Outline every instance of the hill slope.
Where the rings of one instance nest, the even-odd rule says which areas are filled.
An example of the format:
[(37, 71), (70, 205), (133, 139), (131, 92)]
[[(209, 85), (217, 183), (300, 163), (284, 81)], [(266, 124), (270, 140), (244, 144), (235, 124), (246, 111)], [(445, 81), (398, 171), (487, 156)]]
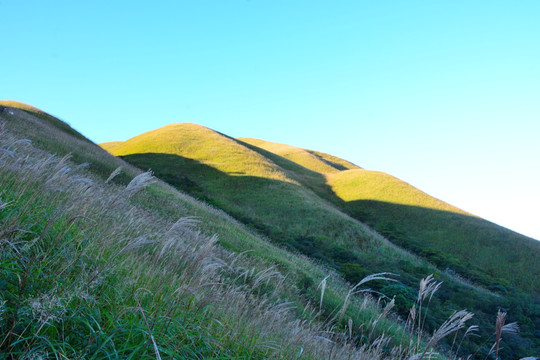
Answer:
[(275, 143), (253, 138), (239, 138), (238, 140), (258, 147), (288, 159), (308, 169), (321, 173), (333, 173), (345, 170), (354, 169), (359, 169), (358, 166), (340, 158), (328, 154), (296, 147), (284, 144)]
[[(472, 300), (464, 295), (472, 291), (448, 274), (459, 274), (507, 295), (523, 297), (526, 291), (537, 289), (538, 283), (535, 274), (538, 266), (534, 264), (540, 253), (536, 244), (515, 233), (511, 234), (517, 243), (500, 249), (512, 249), (514, 253), (482, 250), (476, 242), (466, 242), (472, 236), (487, 236), (500, 228), (432, 197), (397, 179), (382, 173), (364, 170), (346, 161), (324, 154), (315, 157), (311, 151), (249, 138), (234, 139), (195, 124), (174, 124), (138, 136), (114, 147), (110, 151), (142, 169), (151, 168), (161, 178), (173, 185), (219, 207), (258, 232), (270, 237), (273, 241), (324, 262), (337, 270), (353, 283), (370, 272), (383, 271), (398, 272), (408, 290), (426, 272), (429, 265), (413, 258), (382, 240), (362, 223), (353, 221), (345, 213), (365, 222), (386, 235), (398, 245), (411, 250), (439, 267), (438, 276), (452, 285), (452, 291), (444, 294), (443, 301), (474, 309), (482, 321), (488, 321), (488, 315), (499, 303), (486, 300), (486, 293), (478, 292), (478, 300)], [(491, 264), (508, 260), (517, 253), (530, 258), (515, 266), (508, 263), (495, 269)], [(402, 314), (415, 296), (410, 293), (401, 300)], [(511, 274), (510, 267), (514, 272), (535, 269), (519, 279)], [(524, 312), (530, 317), (536, 311), (534, 306)], [(436, 310), (433, 316), (440, 319), (444, 311)], [(391, 295), (394, 290), (375, 286)], [(469, 233), (465, 238), (461, 228), (466, 228)]]
[[(2, 259), (0, 263), (0, 323), (0, 353), (15, 358), (52, 355), (62, 358), (83, 358), (87, 357), (155, 359), (158, 354), (182, 358), (249, 359), (293, 358), (302, 352), (302, 359), (324, 358), (332, 348), (337, 358), (377, 357), (377, 347), (356, 348), (334, 329), (326, 342), (320, 339), (341, 323), (331, 316), (347, 302), (342, 315), (354, 324), (349, 330), (355, 338), (367, 340), (368, 333), (387, 334), (389, 343), (398, 344), (403, 328), (394, 321), (382, 319), (376, 304), (348, 295), (349, 287), (336, 274), (304, 257), (286, 251), (267, 242), (227, 215), (159, 182), (134, 195), (135, 188), (141, 190), (141, 171), (78, 136), (73, 136), (67, 125), (57, 119), (52, 123), (24, 110), (25, 104), (10, 103), (7, 111), (0, 114), (0, 177), (2, 181), (0, 212)], [(122, 174), (104, 183), (109, 176), (106, 169), (123, 167)], [(317, 286), (324, 278), (326, 287), (322, 298)], [(19, 139), (31, 139), (36, 149)], [(191, 217), (200, 221), (197, 230)], [(319, 304), (315, 310), (310, 304)]]
[(369, 224), (394, 242), (428, 259), (442, 268), (448, 268), (485, 286), (490, 286), (497, 290), (500, 286), (509, 287), (516, 287), (529, 291), (540, 292), (540, 242), (531, 239), (470, 214), (434, 198), (422, 192), (406, 183), (384, 173), (364, 170), (351, 170), (327, 176), (329, 186), (344, 203), (343, 208), (351, 215)]
[[(138, 136), (112, 148), (112, 153), (143, 169), (152, 168), (157, 175), (173, 185), (223, 209), (239, 220), (278, 243), (320, 260), (340, 271), (349, 281), (354, 282), (370, 272), (386, 270), (401, 273), (403, 283), (411, 287), (421, 275), (423, 265), (399, 250), (382, 241), (361, 223), (352, 221), (345, 213), (370, 225), (398, 245), (410, 250), (439, 267), (438, 276), (452, 284), (454, 292), (444, 294), (444, 301), (473, 309), (485, 320), (493, 307), (480, 294), (478, 302), (467, 299), (454, 278), (445, 274), (458, 274), (507, 296), (523, 298), (528, 291), (538, 292), (538, 262), (540, 258), (540, 244), (474, 216), (430, 196), (390, 175), (362, 169), (351, 163), (333, 156), (290, 146), (249, 138), (234, 139), (200, 126), (191, 124), (174, 124)], [(535, 317), (538, 309), (534, 306), (524, 311), (525, 316)], [(402, 302), (403, 307), (412, 300), (411, 296)]]
[[(381, 270), (391, 270), (401, 274), (402, 284), (373, 283), (373, 287), (390, 296), (396, 296), (397, 311), (402, 312), (415, 300), (417, 279), (433, 272), (446, 283), (433, 300), (426, 324), (432, 329), (456, 307), (476, 310), (483, 334), (490, 334), (492, 318), (498, 307), (509, 309), (509, 316), (514, 316), (519, 306), (521, 315), (537, 321), (539, 314), (534, 315), (530, 307), (533, 302), (521, 297), (515, 299), (491, 295), (467, 285), (393, 246), (359, 222), (352, 219), (340, 211), (346, 202), (335, 195), (326, 183), (328, 175), (315, 171), (269, 151), (193, 124), (182, 126), (176, 124), (163, 133), (156, 131), (151, 137), (139, 136), (136, 142), (115, 143), (113, 149), (144, 151), (149, 138), (155, 142), (152, 153), (125, 154), (124, 158), (145, 169), (152, 168), (174, 185), (231, 211), (235, 217), (260, 232), (270, 235), (274, 241), (318, 258), (339, 271), (350, 281), (357, 281), (362, 275)], [(287, 275), (282, 286), (259, 289), (248, 297), (275, 294), (294, 303), (300, 310), (308, 303), (322, 303), (323, 318), (329, 319), (347, 298), (351, 303), (343, 318), (351, 317), (354, 333), (359, 341), (369, 341), (370, 325), (377, 316), (363, 307), (361, 298), (347, 297), (347, 289), (338, 277), (332, 277), (322, 300), (317, 285), (329, 271), (302, 257), (288, 252), (265, 241), (223, 213), (175, 191), (163, 184), (159, 184), (134, 200), (140, 211), (150, 211), (156, 226), (174, 223), (179, 216), (198, 216), (204, 233), (218, 233), (222, 247), (237, 253), (247, 250), (248, 266), (254, 266), (254, 272), (266, 277), (268, 265)], [(16, 116), (0, 116), (10, 130), (31, 138), (37, 145), (62, 155), (70, 151), (78, 162), (90, 162), (90, 169), (104, 180), (117, 164), (125, 167), (124, 179), (113, 179), (119, 184), (125, 184), (141, 172), (119, 159), (109, 156), (93, 144), (65, 131), (61, 122), (56, 126), (24, 110), (16, 109)], [(211, 339), (208, 344), (200, 344), (200, 356), (231, 358), (242, 356), (244, 349), (251, 351), (250, 358), (268, 358), (268, 352), (261, 351), (256, 345), (244, 347), (243, 338), (227, 336), (227, 328), (237, 323), (232, 313), (225, 317), (209, 310), (225, 326), (223, 332), (199, 334), (197, 329), (186, 329), (196, 339)], [(519, 353), (519, 346), (534, 348), (531, 337), (526, 334), (519, 341), (506, 344), (508, 358)], [(214, 344), (224, 344), (237, 353), (203, 352)], [(174, 276), (170, 280), (150, 281), (142, 287), (163, 293), (158, 284), (177, 281)], [(298, 353), (298, 348), (291, 347), (291, 352), (280, 345), (281, 357), (294, 358)], [(377, 330), (392, 334), (399, 330), (399, 326), (390, 323)], [(148, 312), (156, 314), (166, 297), (155, 298), (154, 308)], [(479, 347), (467, 341), (462, 348), (472, 353)], [(525, 331), (532, 333), (535, 325), (520, 320)], [(152, 274), (151, 268), (144, 269), (146, 263), (138, 261), (143, 268), (135, 273)], [(317, 354), (315, 348), (324, 344), (320, 342), (309, 346), (309, 354)], [(322, 355), (309, 355), (305, 346), (305, 355), (320, 359)], [(334, 167), (333, 174), (347, 173)], [(161, 139), (167, 139), (173, 144), (160, 144)], [(191, 287), (198, 299), (199, 288)], [(270, 342), (283, 344), (277, 337)], [(132, 269), (125, 268), (127, 274), (132, 274)], [(258, 335), (251, 340), (257, 343)], [(352, 171), (360, 170), (352, 165)]]
[[(540, 292), (540, 275), (537, 264), (540, 263), (540, 243), (482, 219), (437, 199), (390, 175), (379, 172), (361, 169), (354, 165), (341, 168), (333, 168), (325, 165), (310, 156), (313, 151), (251, 138), (241, 138), (241, 140), (287, 159), (321, 174), (323, 177), (310, 175), (302, 168), (291, 169), (305, 185), (355, 218), (369, 225), (398, 245), (414, 252), (440, 267), (460, 274), (484, 285), (497, 289), (515, 286), (527, 291)], [(344, 160), (332, 156), (333, 163), (347, 164)]]
[[(332, 263), (332, 256), (328, 256), (328, 251), (342, 252), (345, 257), (350, 252), (341, 247), (354, 243), (353, 249), (359, 249), (362, 242), (366, 248), (382, 249), (378, 244), (385, 241), (369, 229), (342, 213), (330, 204), (323, 201), (314, 193), (300, 184), (291, 173), (260, 153), (245, 146), (240, 142), (217, 132), (195, 124), (174, 124), (148, 132), (116, 145), (111, 151), (115, 155), (120, 156), (141, 168), (150, 168), (160, 177), (172, 185), (189, 192), (223, 209), (244, 223), (252, 226), (258, 231), (273, 238), (276, 242), (303, 251)], [(379, 259), (385, 258), (383, 246)]]

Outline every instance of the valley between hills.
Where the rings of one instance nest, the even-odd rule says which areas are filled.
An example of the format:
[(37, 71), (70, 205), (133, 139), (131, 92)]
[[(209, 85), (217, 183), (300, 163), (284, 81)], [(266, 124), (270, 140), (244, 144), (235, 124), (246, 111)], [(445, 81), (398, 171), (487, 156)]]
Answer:
[[(0, 159), (2, 240), (0, 350), (14, 358), (44, 353), (73, 358), (95, 358), (264, 359), (272, 358), (307, 359), (467, 358), (482, 359), (496, 355), (503, 359), (518, 359), (540, 353), (540, 242), (504, 228), (437, 199), (388, 174), (365, 169), (346, 160), (325, 153), (252, 138), (234, 138), (197, 124), (174, 123), (127, 140), (96, 145), (59, 119), (29, 105), (3, 100), (0, 104), (2, 133)], [(494, 336), (496, 325), (505, 330)]]

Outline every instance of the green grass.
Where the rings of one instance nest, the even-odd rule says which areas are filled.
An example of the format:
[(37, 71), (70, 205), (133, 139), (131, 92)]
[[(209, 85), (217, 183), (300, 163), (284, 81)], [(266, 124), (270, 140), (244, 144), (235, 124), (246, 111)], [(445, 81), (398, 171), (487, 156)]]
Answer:
[(495, 289), (501, 286), (508, 287), (516, 287), (525, 291), (538, 293), (540, 289), (540, 279), (538, 275), (540, 260), (540, 242), (528, 238), (467, 213), (432, 197), (396, 178), (380, 172), (364, 170), (352, 170), (328, 175), (328, 184), (338, 197), (345, 202), (343, 207), (349, 213), (374, 227), (394, 242), (425, 257), (442, 268), (448, 268), (485, 286)]
[[(437, 199), (390, 175), (380, 172), (365, 170), (351, 166), (340, 168), (326, 167), (315, 158), (311, 157), (311, 151), (282, 144), (278, 144), (244, 137), (242, 140), (267, 151), (264, 155), (288, 170), (289, 175), (355, 218), (369, 225), (395, 243), (427, 259), (442, 269), (448, 268), (452, 271), (481, 285), (495, 289), (514, 287), (527, 291), (540, 292), (540, 279), (538, 267), (540, 260), (540, 243), (491, 223)], [(291, 166), (283, 158), (302, 166), (304, 168)], [(345, 160), (340, 161), (333, 157), (332, 162), (346, 164)], [(271, 157), (277, 155), (284, 158)]]
[[(17, 112), (14, 116), (0, 115), (3, 122), (15, 136), (24, 136), (43, 149), (60, 154), (73, 153), (72, 158), (92, 162), (88, 168), (78, 170), (98, 177), (92, 181), (98, 190), (81, 197), (79, 192), (67, 189), (62, 191), (62, 196), (43, 187), (47, 177), (53, 178), (55, 170), (80, 169), (75, 163), (41, 154), (41, 159), (58, 162), (41, 168), (37, 176), (28, 169), (18, 174), (6, 172), (1, 176), (10, 179), (12, 188), (4, 186), (0, 199), (11, 206), (10, 213), (2, 211), (2, 227), (22, 229), (9, 242), (16, 245), (3, 252), (2, 270), (12, 287), (2, 288), (2, 299), (6, 299), (8, 306), (2, 309), (2, 334), (7, 336), (1, 351), (17, 357), (48, 354), (78, 358), (92, 352), (98, 358), (153, 357), (153, 348), (142, 312), (137, 316), (140, 305), (131, 297), (138, 291), (150, 290), (148, 309), (157, 323), (167, 307), (167, 300), (173, 306), (180, 306), (176, 326), (159, 340), (161, 350), (190, 358), (261, 358), (276, 357), (294, 358), (305, 341), (316, 341), (302, 351), (302, 358), (314, 358), (330, 344), (315, 338), (316, 333), (324, 330), (330, 315), (341, 307), (348, 291), (348, 285), (327, 269), (265, 241), (223, 212), (176, 191), (161, 182), (132, 198), (132, 209), (121, 207), (103, 214), (105, 205), (97, 203), (95, 208), (90, 203), (105, 199), (99, 184), (107, 174), (103, 170), (120, 164), (126, 171), (127, 181), (113, 183), (125, 184), (141, 172), (117, 158), (111, 157), (92, 144), (85, 144), (63, 132), (63, 128), (40, 123), (42, 119)], [(218, 234), (220, 248), (240, 254), (240, 259), (233, 260), (244, 281), (256, 281), (258, 275), (274, 274), (253, 290), (247, 299), (231, 299), (245, 315), (234, 315), (234, 307), (221, 299), (216, 304), (223, 304), (221, 315), (214, 305), (202, 305), (207, 293), (219, 293), (219, 288), (208, 286), (208, 292), (196, 291), (197, 297), (186, 304), (176, 304), (170, 295), (183, 286), (174, 275), (185, 272), (173, 263), (168, 273), (172, 278), (163, 278), (163, 268), (144, 258), (117, 258), (114, 254), (121, 250), (123, 237), (128, 242), (139, 236), (142, 227), (145, 235), (160, 236), (178, 217), (196, 216), (205, 235)], [(68, 286), (78, 283), (93, 283), (96, 272), (103, 279), (104, 287), (88, 289), (90, 297), (74, 303), (74, 310), (59, 302), (58, 311), (67, 316), (46, 325), (30, 315), (28, 305), (36, 296), (34, 289), (56, 300), (55, 294), (63, 298), (84, 297)], [(348, 307), (345, 315), (355, 324), (351, 330), (360, 335), (367, 330), (365, 324), (373, 322), (379, 315), (376, 304), (354, 297)], [(279, 320), (300, 327), (300, 336), (279, 338), (279, 330), (265, 330), (262, 314), (272, 314), (271, 309), (284, 301), (290, 301), (288, 312), (278, 308)], [(74, 239), (61, 235), (62, 243), (37, 244), (28, 254), (21, 254), (21, 248), (29, 240), (19, 236), (31, 228), (32, 234), (45, 232), (53, 222), (58, 235), (72, 230)], [(401, 337), (402, 328), (392, 320), (379, 321), (375, 333), (393, 336), (392, 341)], [(320, 294), (316, 284), (330, 274), (320, 313), (309, 312), (309, 303), (320, 303)], [(15, 284), (21, 273), (39, 275), (23, 288)], [(72, 215), (88, 220), (84, 227), (74, 229), (70, 227)], [(234, 275), (221, 274), (243, 289), (247, 286)], [(55, 187), (64, 189), (70, 177), (59, 176)], [(77, 260), (67, 268), (73, 277), (66, 277), (65, 258)], [(67, 289), (51, 288), (58, 280), (67, 285)], [(259, 338), (262, 333), (269, 332), (273, 339)], [(176, 339), (171, 349), (168, 339), (172, 334)], [(342, 342), (346, 351), (358, 351)], [(239, 334), (231, 329), (244, 329), (248, 332)], [(109, 267), (116, 269), (114, 273), (107, 277)], [(92, 239), (93, 248), (88, 247), (88, 239)], [(254, 316), (252, 310), (260, 311), (261, 315)], [(341, 334), (330, 335), (337, 341)], [(114, 199), (119, 196), (113, 192), (109, 197)], [(70, 209), (70, 214), (63, 214), (64, 209)], [(94, 301), (98, 291), (100, 301)], [(126, 323), (123, 318), (126, 313), (129, 318)], [(192, 324), (193, 328), (185, 328), (185, 324)], [(297, 343), (287, 345), (292, 338)], [(232, 286), (233, 294), (239, 291)]]
[[(269, 237), (276, 243), (321, 261), (337, 270), (352, 284), (371, 272), (388, 271), (402, 274), (402, 287), (374, 286), (390, 295), (400, 295), (398, 306), (404, 316), (414, 300), (413, 289), (419, 279), (433, 271), (431, 266), (391, 246), (369, 229), (345, 215), (341, 210), (373, 227), (397, 244), (416, 253), (438, 267), (437, 276), (452, 284), (453, 292), (444, 291), (440, 304), (435, 302), (429, 323), (431, 329), (448, 315), (444, 306), (474, 309), (479, 319), (487, 325), (492, 312), (508, 300), (495, 297), (482, 290), (474, 290), (478, 299), (473, 301), (462, 296), (473, 288), (456, 280), (452, 273), (499, 292), (507, 291), (524, 299), (526, 292), (536, 288), (536, 272), (525, 270), (538, 268), (534, 255), (517, 266), (509, 262), (500, 264), (510, 254), (518, 258), (530, 251), (535, 255), (539, 253), (534, 244), (518, 234), (517, 245), (501, 238), (491, 241), (489, 251), (465, 240), (478, 236), (486, 239), (501, 228), (436, 199), (393, 177), (382, 173), (363, 170), (354, 165), (330, 156), (314, 156), (313, 151), (252, 139), (235, 140), (206, 128), (192, 124), (174, 124), (138, 136), (114, 147), (110, 151), (142, 169), (151, 168), (158, 176), (172, 185), (224, 210), (259, 233)], [(532, 304), (519, 315), (535, 319), (538, 307)], [(517, 279), (512, 275), (516, 268), (523, 276)]]
[(77, 139), (87, 141), (85, 142), (90, 142), (88, 139), (75, 130), (68, 124), (49, 114), (37, 108), (30, 105), (15, 101), (4, 100), (6, 101), (0, 101), (0, 106), (10, 107), (12, 108), (21, 110), (38, 118), (41, 120), (40, 124), (44, 124), (49, 125), (56, 128), (69, 135)]
[[(3, 132), (0, 138), (0, 149), (10, 149), (0, 157), (0, 175), (3, 180), (0, 215), (2, 246), (0, 294), (0, 350), (3, 355), (19, 358), (40, 357), (79, 358), (156, 358), (156, 350), (163, 356), (194, 359), (212, 358), (229, 359), (295, 358), (302, 348), (302, 358), (317, 359), (329, 351), (330, 342), (321, 342), (317, 336), (330, 328), (321, 316), (310, 312), (306, 297), (311, 293), (318, 304), (316, 285), (329, 272), (307, 260), (275, 247), (245, 230), (226, 215), (158, 183), (133, 196), (133, 187), (140, 175), (127, 186), (105, 185), (99, 177), (69, 161), (38, 151)], [(323, 301), (324, 315), (341, 306), (348, 287), (333, 275)], [(362, 299), (355, 299), (347, 311), (361, 333), (361, 322), (373, 321), (379, 316), (375, 304), (362, 305)], [(213, 245), (215, 238), (205, 232), (219, 230), (220, 243), (227, 247), (250, 252), (242, 256)], [(178, 225), (172, 224), (185, 213), (198, 216), (203, 233), (188, 219)], [(384, 321), (377, 332), (400, 333), (401, 329), (395, 323)], [(335, 349), (355, 353), (355, 347), (342, 341)], [(295, 284), (297, 276), (309, 279), (301, 293)], [(328, 333), (337, 342), (342, 335)], [(278, 269), (291, 271), (286, 278)]]
[(472, 215), (430, 196), (408, 184), (390, 175), (381, 172), (359, 169), (327, 175), (327, 181), (333, 192), (341, 199), (346, 202), (361, 200), (372, 200), (402, 205), (416, 206), (424, 208), (457, 213), (472, 216)]
[[(329, 204), (336, 197), (327, 189), (325, 176), (278, 155), (193, 124), (183, 127), (178, 124), (165, 128), (175, 134), (152, 133), (155, 153), (128, 155), (137, 157), (142, 169), (152, 168), (163, 179), (213, 204), (208, 206), (161, 183), (152, 186), (130, 199), (138, 220), (143, 212), (145, 234), (158, 236), (180, 217), (195, 216), (200, 220), (201, 240), (216, 234), (220, 237), (214, 255), (228, 259), (246, 251), (236, 263), (243, 282), (233, 273), (221, 273), (230, 290), (239, 291), (233, 285), (252, 290), (243, 294), (254, 299), (255, 303), (235, 298), (230, 301), (240, 307), (238, 312), (222, 310), (204, 300), (209, 294), (189, 287), (199, 295), (177, 309), (186, 317), (175, 319), (175, 334), (183, 333), (180, 355), (189, 358), (262, 358), (273, 357), (296, 358), (300, 343), (291, 344), (286, 334), (273, 328), (265, 330), (257, 311), (242, 316), (242, 306), (257, 309), (257, 304), (266, 303), (279, 314), (280, 310), (272, 307), (281, 301), (291, 301), (292, 310), (282, 317), (292, 323), (300, 318), (307, 322), (301, 331), (303, 341), (316, 340), (312, 349), (304, 347), (303, 357), (321, 358), (319, 346), (326, 348), (314, 336), (343, 305), (348, 291), (346, 284), (329, 269), (286, 249), (301, 251), (338, 270), (351, 282), (359, 281), (363, 275), (382, 270), (399, 272), (403, 284), (373, 283), (372, 287), (396, 298), (396, 309), (402, 313), (414, 302), (417, 280), (433, 271), (447, 283), (432, 302), (425, 324), (432, 330), (457, 307), (479, 308), (472, 292), (484, 303), (480, 312), (494, 314), (501, 305), (512, 310), (521, 306), (524, 314), (535, 314), (527, 298), (521, 296), (512, 303), (507, 299), (479, 292), (394, 247), (364, 226), (337, 210), (338, 203)], [(162, 312), (176, 286), (181, 287), (175, 276), (191, 263), (170, 263), (171, 268), (157, 266), (152, 257), (162, 244), (142, 252), (141, 257), (119, 260), (114, 267), (120, 271), (108, 280), (110, 284), (100, 304), (84, 303), (85, 307), (98, 314), (90, 313), (95, 325), (108, 331), (99, 332), (104, 354), (115, 354), (110, 342), (125, 344), (123, 355), (132, 353), (137, 357), (152, 357), (153, 348), (142, 312), (136, 313), (126, 323), (119, 323), (113, 314), (125, 313), (126, 308), (109, 306), (124, 301), (127, 307), (141, 307), (135, 300), (126, 301), (130, 294), (149, 288), (153, 295), (147, 297), (145, 306), (155, 323), (168, 316)], [(117, 165), (125, 166), (124, 179), (114, 183), (125, 184), (141, 172), (93, 145), (63, 131), (63, 126), (52, 126), (39, 118), (2, 116), (9, 129), (15, 133), (32, 139), (39, 147), (62, 155), (71, 151), (76, 162), (92, 162), (89, 171), (104, 180)], [(363, 298), (353, 296), (340, 323), (328, 325), (347, 331), (347, 318), (351, 319), (353, 332), (361, 344), (365, 344), (383, 305), (362, 305)], [(106, 239), (116, 239), (133, 219), (120, 216), (114, 226), (105, 221), (87, 227), (101, 238), (94, 251), (99, 255), (84, 259), (84, 266), (91, 266), (85, 262), (107, 264), (116, 247)], [(391, 319), (381, 320), (374, 334), (387, 333), (391, 346), (399, 342), (402, 327)], [(20, 229), (46, 227), (49, 215), (28, 204), (32, 211), (28, 222), (19, 221)], [(320, 315), (301, 311), (308, 303), (318, 304), (320, 300), (319, 282), (330, 273)], [(19, 197), (24, 200), (41, 199), (42, 203), (61, 204), (57, 198), (45, 198), (36, 177), (36, 191)], [(178, 341), (174, 343), (170, 334), (159, 332), (163, 351), (175, 351)], [(248, 229), (217, 208), (237, 207), (231, 214), (248, 225)], [(115, 145), (129, 145), (138, 151), (145, 146), (145, 137), (139, 137), (136, 142)], [(258, 277), (274, 271), (270, 281), (252, 287)], [(55, 279), (55, 268), (43, 265), (43, 271), (49, 271), (48, 279)], [(276, 246), (260, 237), (259, 233), (265, 233), (282, 246)], [(474, 352), (478, 345), (466, 341), (465, 351)], [(61, 252), (50, 252), (55, 262), (66, 257)], [(53, 205), (61, 209), (75, 206), (70, 201), (81, 203), (79, 199), (68, 200), (67, 206)], [(342, 339), (338, 342), (343, 350), (352, 346)], [(67, 221), (60, 221), (57, 227), (62, 234)], [(128, 228), (129, 239), (136, 238), (136, 231)], [(84, 242), (86, 232), (73, 232)], [(18, 253), (13, 249), (9, 256), (18, 261)], [(134, 279), (132, 274), (145, 274), (144, 279)], [(41, 325), (28, 329), (28, 334), (35, 333)], [(231, 330), (248, 327), (245, 333), (238, 333)], [(513, 351), (517, 348), (509, 343), (506, 348)], [(272, 339), (264, 338), (263, 333), (271, 333)], [(337, 241), (324, 234), (336, 234)], [(209, 285), (209, 292), (220, 290)], [(264, 305), (259, 312), (268, 313)], [(485, 322), (485, 328), (490, 329), (490, 322)], [(267, 349), (278, 347), (277, 353)], [(75, 248), (72, 257), (79, 257)], [(310, 234), (312, 227), (318, 236)], [(26, 350), (38, 347), (27, 345)], [(251, 200), (250, 208), (244, 205)]]
[(74, 162), (81, 164), (86, 163), (94, 173), (98, 174), (102, 179), (106, 179), (116, 168), (123, 166), (123, 172), (113, 180), (118, 183), (126, 184), (140, 171), (116, 158), (108, 156), (107, 152), (96, 145), (72, 128), (66, 123), (38, 109), (26, 104), (10, 101), (0, 101), (0, 105), (9, 106), (14, 113), (13, 117), (4, 112), (3, 121), (10, 130), (23, 138), (29, 139), (37, 146), (53, 154), (65, 155), (70, 154)]
[[(415, 264), (416, 259), (386, 244), (383, 239), (361, 224), (341, 212), (333, 206), (323, 201), (312, 191), (304, 187), (287, 171), (271, 160), (235, 140), (201, 126), (190, 124), (173, 124), (136, 137), (114, 147), (112, 152), (142, 169), (152, 169), (158, 177), (172, 185), (204, 200), (224, 210), (243, 223), (260, 233), (272, 238), (274, 242), (291, 249), (299, 251), (339, 269), (342, 263), (359, 262), (362, 257), (366, 262), (363, 275), (383, 269), (397, 257)], [(390, 271), (398, 269), (394, 266)]]
[[(257, 300), (248, 298), (250, 292), (232, 284), (218, 285), (243, 268), (227, 270), (218, 264), (209, 269), (209, 262), (219, 255), (230, 268), (235, 265), (212, 245), (212, 239), (199, 233), (188, 224), (169, 231), (170, 224), (128, 201), (132, 192), (104, 186), (96, 182), (80, 181), (84, 173), (68, 175), (62, 170), (73, 164), (32, 151), (28, 159), (28, 149), (18, 149), (17, 155), (0, 173), (3, 179), (2, 198), (4, 205), (1, 213), (2, 229), (1, 296), (0, 353), (13, 358), (157, 358), (156, 353), (182, 358), (198, 359), (209, 358), (229, 359), (277, 357), (297, 350), (295, 345), (290, 349), (278, 338), (264, 336), (263, 313), (272, 314), (272, 303), (262, 304), (263, 295)], [(266, 349), (261, 345), (269, 341), (278, 341), (284, 346), (276, 351)], [(142, 235), (153, 241), (154, 246), (136, 244)], [(278, 321), (266, 315), (267, 324)], [(25, 157), (24, 165), (12, 167)], [(169, 249), (163, 256), (158, 255), (161, 249)], [(257, 288), (249, 283), (245, 283), (253, 292)], [(232, 332), (233, 327), (243, 330)]]

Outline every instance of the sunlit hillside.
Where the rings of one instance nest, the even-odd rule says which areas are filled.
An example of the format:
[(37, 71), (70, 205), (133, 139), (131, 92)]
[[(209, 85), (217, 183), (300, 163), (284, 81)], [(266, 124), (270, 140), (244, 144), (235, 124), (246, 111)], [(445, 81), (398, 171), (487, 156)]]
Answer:
[(308, 169), (321, 173), (333, 173), (350, 169), (359, 169), (359, 167), (347, 161), (331, 155), (311, 150), (296, 147), (284, 144), (275, 143), (253, 138), (237, 138), (241, 141), (263, 149), (288, 159)]
[(351, 170), (327, 175), (328, 183), (334, 193), (344, 202), (343, 209), (356, 218), (369, 224), (394, 242), (428, 259), (441, 268), (447, 268), (489, 288), (502, 289), (515, 286), (530, 291), (540, 291), (540, 279), (534, 271), (540, 262), (540, 243), (536, 241), (494, 224), (445, 203), (426, 194), (406, 183), (387, 174), (364, 170)]
[[(540, 285), (538, 273), (529, 271), (540, 261), (539, 242), (503, 228), (437, 199), (406, 183), (388, 174), (358, 168), (340, 169), (325, 167), (308, 155), (311, 151), (291, 146), (246, 138), (242, 140), (254, 145), (258, 145), (265, 150), (312, 169), (324, 169), (317, 177), (301, 168), (287, 167), (302, 180), (305, 185), (355, 218), (369, 225), (398, 245), (403, 247), (425, 258), (442, 269), (447, 269), (482, 285), (498, 290), (506, 291), (508, 287), (517, 286), (528, 291), (539, 291)], [(339, 163), (336, 157), (332, 157), (334, 163)], [(516, 277), (516, 271), (521, 275)]]
[(123, 143), (120, 141), (112, 141), (114, 142), (101, 143), (100, 146), (101, 147), (106, 150), (109, 151), (110, 151), (116, 146)]
[(402, 205), (416, 206), (428, 209), (438, 210), (458, 213), (473, 216), (466, 212), (430, 196), (408, 184), (388, 174), (376, 171), (358, 169), (356, 170), (344, 171), (337, 174), (329, 174), (326, 176), (328, 185), (331, 187), (333, 192), (343, 201), (348, 202), (362, 200), (369, 201), (369, 200), (385, 202)]

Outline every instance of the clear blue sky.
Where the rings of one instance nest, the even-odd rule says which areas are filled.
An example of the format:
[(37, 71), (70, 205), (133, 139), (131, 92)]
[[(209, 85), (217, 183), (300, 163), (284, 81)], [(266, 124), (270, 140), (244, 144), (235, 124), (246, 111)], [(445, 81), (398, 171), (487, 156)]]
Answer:
[(122, 140), (172, 122), (196, 122), (232, 136), (249, 136), (323, 151), (348, 159), (365, 168), (388, 172), (447, 202), (540, 240), (540, 1), (457, 1), (315, 1), (276, 0), (80, 1), (53, 1), (0, 0), (0, 99), (14, 99), (31, 104), (62, 118), (95, 142)]

